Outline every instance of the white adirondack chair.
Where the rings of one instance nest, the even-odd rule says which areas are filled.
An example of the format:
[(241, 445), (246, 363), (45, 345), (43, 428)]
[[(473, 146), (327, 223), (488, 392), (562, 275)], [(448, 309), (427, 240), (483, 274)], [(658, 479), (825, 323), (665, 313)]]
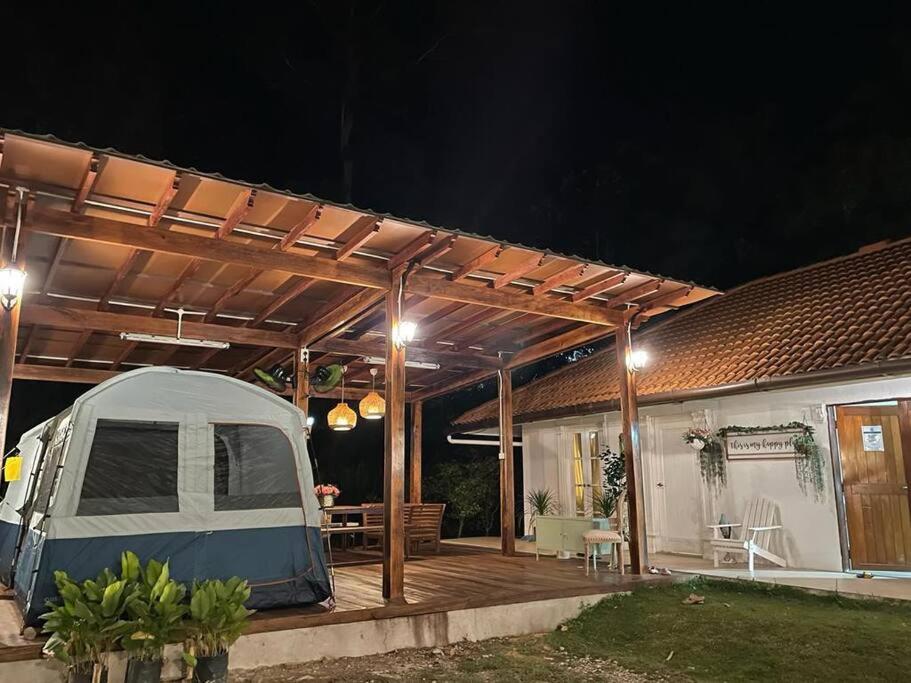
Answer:
[[(708, 525), (715, 532), (711, 544), (713, 548), (714, 566), (719, 568), (719, 553), (738, 553), (748, 555), (749, 572), (754, 572), (754, 556), (759, 556), (782, 567), (787, 567), (787, 561), (770, 551), (772, 532), (783, 528), (776, 522), (777, 506), (773, 502), (765, 498), (756, 498), (749, 501), (745, 510), (742, 524), (724, 524)], [(732, 528), (731, 539), (725, 539), (720, 532), (725, 528)], [(739, 528), (739, 534), (732, 533), (734, 528)]]

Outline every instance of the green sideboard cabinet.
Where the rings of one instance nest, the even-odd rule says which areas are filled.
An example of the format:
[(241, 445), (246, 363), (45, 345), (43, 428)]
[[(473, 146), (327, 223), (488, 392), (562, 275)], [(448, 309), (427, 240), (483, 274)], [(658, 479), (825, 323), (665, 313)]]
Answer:
[[(549, 516), (537, 516), (535, 520), (536, 550), (536, 559), (541, 551), (566, 552), (572, 554), (584, 554), (584, 547), (583, 534), (592, 529), (610, 529), (613, 521), (605, 518)], [(610, 552), (610, 544), (602, 544), (598, 549), (598, 554), (602, 556)]]

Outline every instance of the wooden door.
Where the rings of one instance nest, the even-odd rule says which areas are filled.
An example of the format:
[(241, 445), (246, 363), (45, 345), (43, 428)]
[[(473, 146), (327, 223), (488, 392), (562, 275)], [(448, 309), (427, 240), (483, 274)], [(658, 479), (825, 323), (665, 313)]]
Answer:
[(899, 405), (869, 406), (843, 406), (837, 408), (837, 429), (842, 468), (846, 516), (852, 568), (870, 567), (904, 569), (911, 567), (911, 508), (909, 504), (909, 481), (911, 453), (911, 425), (908, 420), (910, 403), (899, 401)]

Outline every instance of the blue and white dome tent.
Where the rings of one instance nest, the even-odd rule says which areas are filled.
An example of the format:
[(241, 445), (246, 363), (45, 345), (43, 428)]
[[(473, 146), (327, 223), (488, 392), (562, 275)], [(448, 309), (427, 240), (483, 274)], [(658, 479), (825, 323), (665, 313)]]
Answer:
[(24, 434), (18, 447), (23, 458), (21, 479), (10, 484), (0, 505), (0, 581), (13, 588), (26, 624), (34, 624), (48, 599), (56, 595), (52, 572), (63, 569), (78, 580), (95, 576), (104, 567), (118, 568), (121, 551), (130, 549), (143, 558), (170, 559), (171, 574), (180, 581), (238, 576), (248, 579), (253, 589), (248, 607), (257, 608), (311, 604), (325, 600), (332, 594), (320, 537), (320, 511), (315, 497), (305, 434), (304, 414), (289, 402), (254, 385), (217, 374), (157, 367), (126, 372), (93, 388), (62, 413)]

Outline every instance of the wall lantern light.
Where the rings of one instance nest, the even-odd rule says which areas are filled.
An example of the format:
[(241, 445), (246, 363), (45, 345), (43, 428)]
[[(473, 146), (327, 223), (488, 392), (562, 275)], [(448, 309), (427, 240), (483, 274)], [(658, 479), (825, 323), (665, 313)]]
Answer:
[(393, 342), (398, 348), (402, 348), (415, 339), (417, 324), (411, 321), (404, 320), (392, 328), (392, 332), (393, 338)]
[(26, 276), (25, 271), (18, 268), (14, 263), (0, 270), (0, 304), (7, 311), (11, 311), (21, 299), (23, 293)]
[(638, 372), (644, 369), (648, 361), (648, 353), (644, 350), (638, 349), (636, 350), (631, 350), (628, 355), (628, 369), (633, 372)]

